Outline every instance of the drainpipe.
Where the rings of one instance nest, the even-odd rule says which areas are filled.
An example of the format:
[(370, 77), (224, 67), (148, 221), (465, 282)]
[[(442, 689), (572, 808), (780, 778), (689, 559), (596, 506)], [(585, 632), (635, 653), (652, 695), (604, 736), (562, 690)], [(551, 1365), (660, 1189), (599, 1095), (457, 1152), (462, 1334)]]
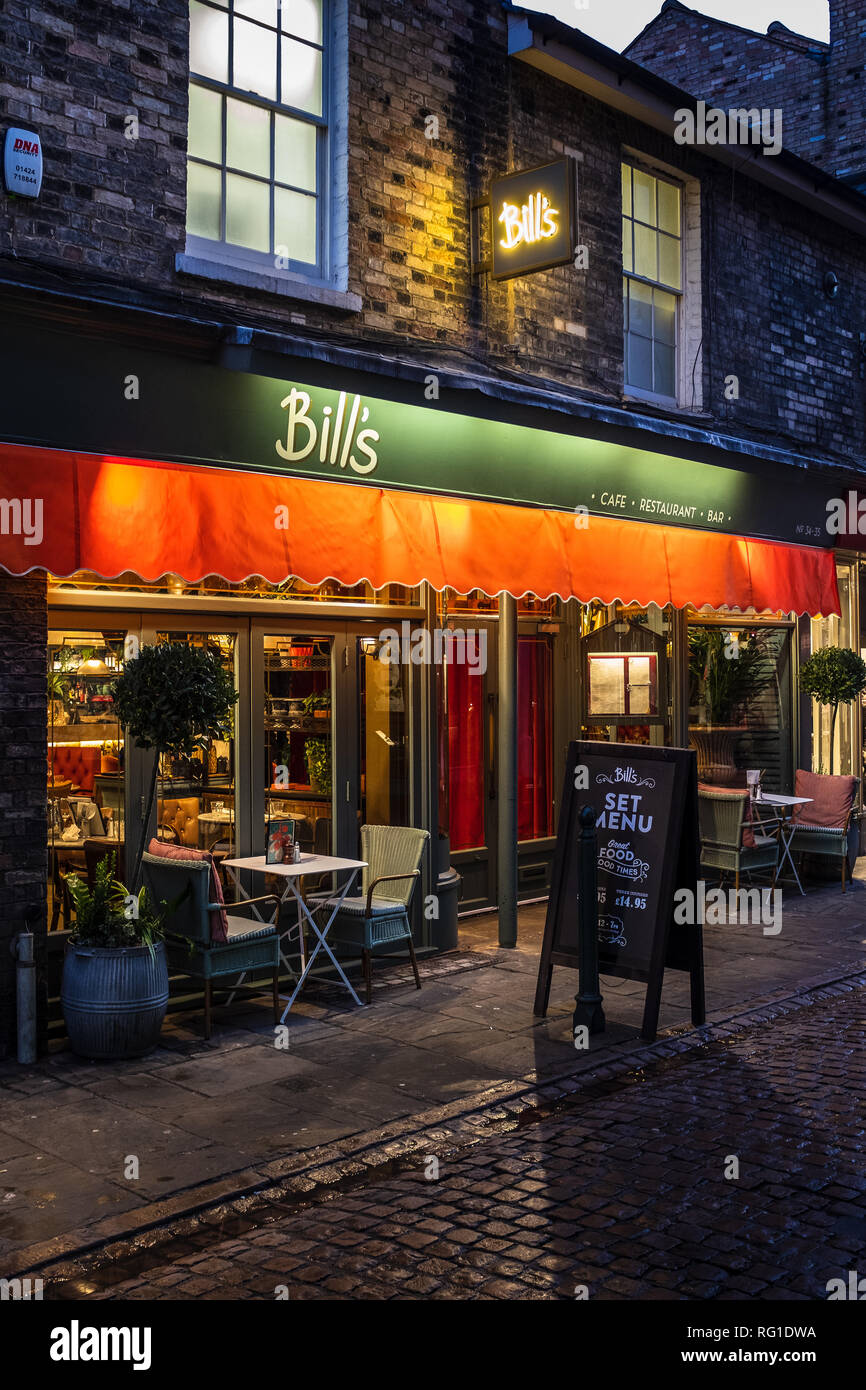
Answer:
[(23, 931), (14, 938), (12, 945), (17, 964), (16, 977), (17, 1011), (17, 1058), (19, 1063), (30, 1064), (36, 1062), (36, 973), (34, 957), (34, 934), (30, 931)]
[(499, 929), (499, 946), (513, 949), (517, 944), (518, 829), (517, 778), (517, 600), (504, 592), (499, 599), (498, 648), (499, 713), (498, 730), (498, 853), (497, 858)]

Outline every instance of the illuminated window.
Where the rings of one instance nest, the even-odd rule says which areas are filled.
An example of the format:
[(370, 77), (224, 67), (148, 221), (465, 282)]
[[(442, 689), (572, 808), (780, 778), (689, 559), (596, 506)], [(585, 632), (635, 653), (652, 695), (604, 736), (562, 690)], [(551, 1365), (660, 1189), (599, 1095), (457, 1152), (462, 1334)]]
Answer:
[(270, 273), (286, 272), (322, 278), (328, 274), (324, 199), (328, 165), (328, 29), (330, 0), (191, 0), (187, 210), (187, 250), (212, 257), (217, 246), (221, 258)]
[(624, 380), (628, 393), (655, 398), (676, 405), (678, 394), (678, 355), (683, 277), (682, 230), (682, 186), (630, 163), (622, 163), (622, 211), (625, 362)]

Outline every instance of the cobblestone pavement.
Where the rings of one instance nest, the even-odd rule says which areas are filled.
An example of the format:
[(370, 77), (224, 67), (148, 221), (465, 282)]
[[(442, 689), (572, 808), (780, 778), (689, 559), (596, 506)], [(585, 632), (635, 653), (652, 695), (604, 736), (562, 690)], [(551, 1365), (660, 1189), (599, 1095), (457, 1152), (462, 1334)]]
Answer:
[[(322, 984), (304, 992), (287, 1019), (290, 1047), (275, 1049), (272, 1016), (266, 997), (235, 1012), (219, 1009), (212, 1039), (203, 1040), (201, 1011), (169, 1016), (157, 1051), (135, 1062), (88, 1063), (63, 1050), (30, 1066), (0, 1062), (0, 1276), (93, 1244), (129, 1238), (145, 1226), (223, 1200), (323, 1160), (319, 1151), (356, 1145), (384, 1127), (414, 1133), (440, 1121), (442, 1108), (476, 1110), (488, 1099), (591, 1068), (636, 1046), (646, 990), (639, 981), (603, 979), (607, 1032), (593, 1037), (587, 1053), (574, 1050), (572, 1032), (576, 971), (556, 968), (547, 1018), (532, 1017), (545, 905), (521, 906), (518, 949), (499, 950), (495, 915), (461, 921), (461, 951), (423, 961), (420, 992), (405, 961), (375, 968), (373, 1007), (358, 1010), (344, 989)], [(708, 926), (704, 933), (708, 1018), (718, 1024), (773, 999), (861, 972), (866, 964), (866, 858), (860, 858), (857, 881), (844, 896), (837, 885), (784, 894), (784, 930), (773, 936), (745, 924)], [(662, 995), (661, 1030), (690, 1030), (689, 979), (683, 972), (667, 971)], [(140, 1157), (138, 1178), (128, 1181), (127, 1155)]]
[[(540, 1113), (440, 1162), (439, 1179), (431, 1180), (421, 1166), (363, 1185), (331, 1191), (305, 1208), (270, 1203), (267, 1215), (234, 1216), (223, 1225), (203, 1219), (186, 1236), (61, 1284), (47, 1276), (45, 1298), (273, 1299), (281, 1285), (291, 1299), (574, 1299), (579, 1285), (599, 1299), (825, 1299), (827, 1281), (866, 1266), (866, 1171), (864, 1167), (864, 1082), (866, 1078), (866, 991), (857, 989), (672, 1060), (660, 1062), (623, 1082), (601, 1083), (549, 1114)], [(737, 1160), (739, 1177), (725, 1177)]]

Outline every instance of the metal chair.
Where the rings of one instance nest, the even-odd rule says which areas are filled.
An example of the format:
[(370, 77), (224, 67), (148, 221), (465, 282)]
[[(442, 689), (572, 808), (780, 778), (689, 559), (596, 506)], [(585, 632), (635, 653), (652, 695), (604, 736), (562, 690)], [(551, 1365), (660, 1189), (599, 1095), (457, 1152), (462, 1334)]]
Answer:
[[(281, 1011), (278, 990), (280, 957), (277, 924), (281, 900), (272, 894), (231, 904), (212, 901), (211, 860), (168, 859), (145, 852), (142, 861), (143, 881), (155, 902), (165, 901), (175, 906), (167, 925), (166, 943), (170, 966), (182, 973), (204, 981), (205, 1038), (211, 1038), (212, 985), (215, 979), (266, 970), (271, 973), (275, 1022), (279, 1021)], [(243, 910), (266, 901), (273, 902), (274, 910), (270, 922), (262, 923), (237, 915)], [(223, 910), (227, 913), (227, 941), (221, 942), (211, 939), (211, 914)], [(246, 988), (245, 993), (262, 993), (262, 986)], [(232, 983), (232, 994), (238, 986)]]
[(814, 804), (798, 807), (793, 820), (794, 827), (789, 847), (791, 854), (800, 854), (800, 868), (804, 853), (841, 860), (842, 893), (846, 893), (846, 869), (850, 870), (848, 864), (849, 847), (848, 842), (850, 823), (860, 779), (842, 775), (816, 774), (797, 769), (795, 791), (797, 795), (815, 795), (818, 788), (825, 794), (830, 793), (838, 803), (838, 825), (819, 823), (815, 817)]
[[(735, 889), (739, 890), (740, 873), (763, 869), (776, 869), (779, 858), (779, 845), (776, 836), (759, 833), (749, 834), (753, 826), (749, 819), (749, 798), (747, 793), (724, 790), (715, 791), (699, 790), (699, 817), (701, 844), (701, 865), (719, 869), (722, 873), (733, 872), (735, 877)], [(754, 844), (748, 844), (743, 841), (753, 838)]]
[[(330, 939), (344, 945), (360, 949), (366, 988), (366, 1002), (370, 1005), (372, 997), (372, 958), (375, 948), (406, 941), (417, 989), (422, 988), (408, 916), (408, 909), (416, 882), (420, 876), (420, 863), (430, 832), (409, 827), (363, 825), (361, 829), (361, 858), (367, 862), (362, 875), (362, 894), (345, 898), (330, 932)], [(317, 899), (319, 908), (327, 913), (337, 900), (333, 898)], [(394, 885), (395, 891), (386, 897), (375, 891), (384, 883)]]

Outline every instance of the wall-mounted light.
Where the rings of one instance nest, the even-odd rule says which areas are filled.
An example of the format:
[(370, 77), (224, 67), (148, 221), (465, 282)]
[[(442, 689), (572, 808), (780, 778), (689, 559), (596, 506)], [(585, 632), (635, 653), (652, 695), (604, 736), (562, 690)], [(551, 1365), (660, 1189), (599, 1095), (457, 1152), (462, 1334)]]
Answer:
[(824, 292), (827, 298), (832, 300), (837, 298), (840, 290), (840, 281), (838, 275), (833, 271), (827, 271), (824, 276), (823, 283)]

